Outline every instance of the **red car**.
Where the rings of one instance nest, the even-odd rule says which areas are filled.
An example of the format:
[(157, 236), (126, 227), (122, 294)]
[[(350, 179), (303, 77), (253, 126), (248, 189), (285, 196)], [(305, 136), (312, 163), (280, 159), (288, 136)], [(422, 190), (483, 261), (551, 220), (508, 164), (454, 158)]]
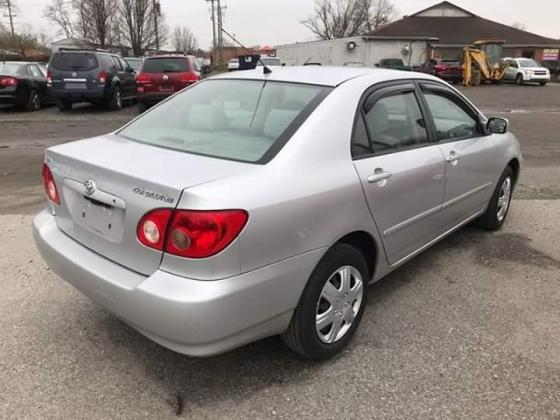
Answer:
[(148, 108), (188, 86), (195, 83), (201, 79), (201, 72), (197, 59), (193, 56), (168, 55), (166, 56), (157, 56), (146, 58), (140, 71), (136, 78), (137, 86), (137, 99), (141, 113)]
[(431, 74), (440, 78), (446, 81), (454, 83), (458, 83), (462, 82), (463, 78), (463, 67), (459, 61), (455, 60), (442, 59), (440, 60), (429, 60), (431, 61), (424, 66), (423, 72)]

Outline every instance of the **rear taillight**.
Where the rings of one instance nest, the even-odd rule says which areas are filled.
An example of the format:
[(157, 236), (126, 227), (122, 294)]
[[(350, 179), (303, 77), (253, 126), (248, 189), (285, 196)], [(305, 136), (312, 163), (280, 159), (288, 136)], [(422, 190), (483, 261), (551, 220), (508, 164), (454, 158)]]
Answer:
[(60, 197), (51, 171), (47, 164), (43, 164), (42, 173), (43, 181), (46, 195), (49, 200), (55, 204), (60, 205)]
[(143, 85), (148, 84), (151, 82), (151, 78), (148, 74), (142, 73), (141, 73), (136, 77), (136, 81), (138, 85), (139, 84)]
[(156, 209), (144, 215), (137, 227), (137, 236), (139, 241), (146, 246), (154, 249), (163, 250), (167, 228), (171, 216), (173, 211), (172, 209)]
[(105, 84), (107, 80), (107, 73), (104, 71), (100, 71), (98, 75), (98, 78), (99, 84)]
[(205, 258), (217, 254), (230, 245), (239, 234), (247, 222), (249, 214), (242, 210), (204, 211), (157, 209), (146, 214), (139, 223), (137, 231), (138, 238), (141, 243), (154, 249), (163, 250), (167, 253), (187, 258)]
[(188, 72), (190, 73), (185, 73), (181, 75), (180, 82), (184, 84), (190, 84), (194, 83), (198, 81), (198, 77), (196, 73), (192, 72)]
[(10, 87), (17, 86), (18, 82), (19, 81), (15, 78), (11, 77), (3, 77), (5, 78), (0, 78), (0, 85), (4, 87)]
[(52, 87), (52, 80), (53, 82), (52, 72), (48, 71), (47, 74), (47, 85), (48, 87)]
[(441, 71), (442, 72), (447, 71), (447, 66), (445, 65), (436, 65), (435, 67), (434, 65), (434, 69), (437, 71)]

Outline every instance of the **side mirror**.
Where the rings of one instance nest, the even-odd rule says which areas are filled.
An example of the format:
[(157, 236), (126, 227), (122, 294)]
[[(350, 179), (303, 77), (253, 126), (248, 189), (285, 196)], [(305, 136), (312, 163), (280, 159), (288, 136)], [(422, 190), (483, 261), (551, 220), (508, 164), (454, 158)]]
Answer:
[(509, 125), (509, 121), (507, 119), (499, 117), (493, 117), (488, 120), (487, 125), (487, 130), (489, 133), (496, 134), (504, 134), (508, 132)]
[(380, 64), (379, 63), (375, 63), (375, 67), (380, 67)]

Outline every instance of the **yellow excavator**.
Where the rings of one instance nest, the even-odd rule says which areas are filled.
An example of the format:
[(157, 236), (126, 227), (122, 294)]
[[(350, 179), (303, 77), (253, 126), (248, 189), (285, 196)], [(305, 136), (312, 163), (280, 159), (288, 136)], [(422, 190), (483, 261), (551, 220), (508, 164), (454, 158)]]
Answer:
[(484, 82), (499, 83), (504, 77), (507, 66), (502, 63), (503, 53), (503, 46), (505, 41), (486, 40), (474, 42), (474, 47), (464, 47), (463, 52), (463, 61), (464, 65), (463, 74), (463, 82), (464, 86), (477, 86)]

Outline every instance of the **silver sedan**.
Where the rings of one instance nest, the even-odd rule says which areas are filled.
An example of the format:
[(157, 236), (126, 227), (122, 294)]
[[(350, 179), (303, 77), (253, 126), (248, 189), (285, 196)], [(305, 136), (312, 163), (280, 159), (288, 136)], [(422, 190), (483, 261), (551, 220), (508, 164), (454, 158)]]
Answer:
[(514, 186), (519, 178), (521, 159), (519, 143), (509, 131), (507, 119), (485, 117), (468, 99), (444, 82), (428, 75), (379, 69), (311, 67), (287, 67), (217, 75), (184, 90), (112, 134), (51, 147), (47, 150), (42, 174), (49, 206), (34, 219), (34, 234), (38, 248), (54, 272), (103, 307), (151, 339), (178, 352), (194, 356), (214, 355), (270, 335), (281, 335), (288, 346), (310, 359), (326, 359), (341, 351), (356, 331), (366, 305), (366, 287), (470, 221), (492, 231), (500, 228), (506, 219)]

